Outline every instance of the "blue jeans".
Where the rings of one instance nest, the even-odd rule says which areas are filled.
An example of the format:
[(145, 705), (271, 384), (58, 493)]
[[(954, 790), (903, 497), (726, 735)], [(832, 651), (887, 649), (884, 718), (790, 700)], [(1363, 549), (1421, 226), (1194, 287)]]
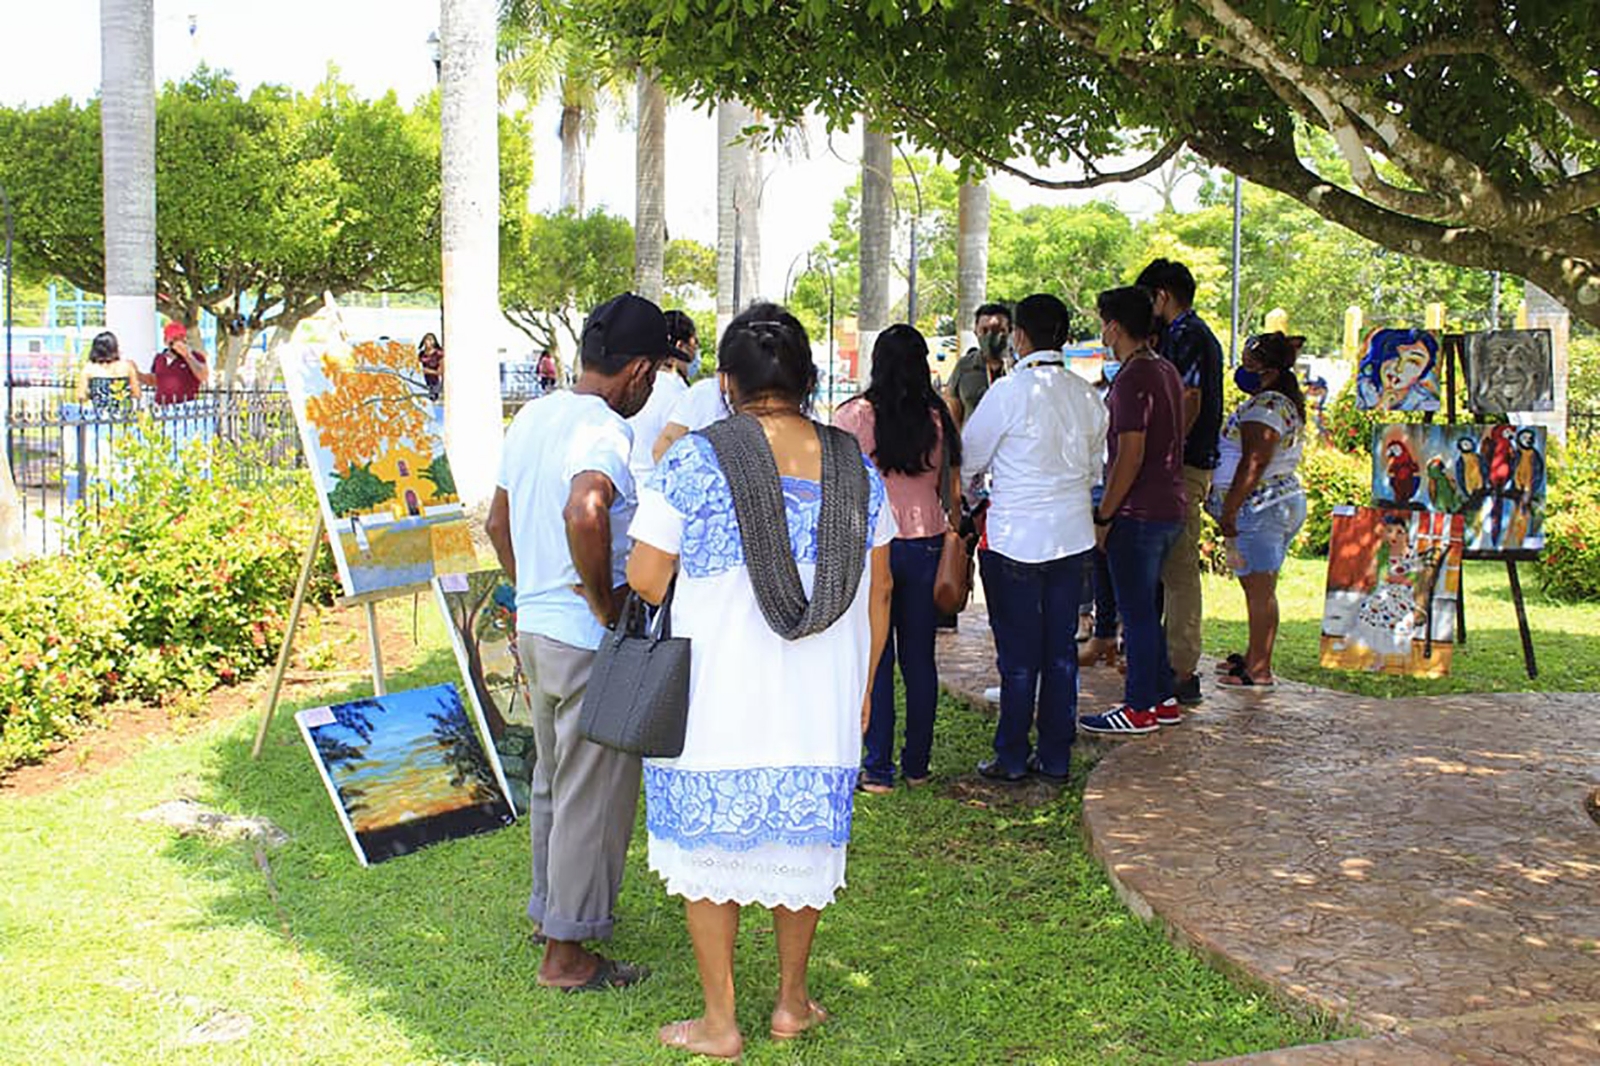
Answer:
[(980, 551), (981, 571), (1001, 682), (1000, 712), (994, 740), (996, 759), (1006, 773), (1024, 772), (1030, 750), (1030, 728), (1037, 722), (1037, 755), (1040, 769), (1048, 774), (1065, 776), (1076, 731), (1078, 656), (1075, 635), (1087, 552), (1042, 563), (1021, 563), (989, 550)]
[(893, 540), (890, 546), (890, 564), (893, 581), (889, 634), (873, 681), (868, 729), (864, 737), (863, 779), (877, 784), (893, 784), (895, 773), (893, 750), (895, 719), (894, 667), (898, 659), (904, 684), (906, 720), (900, 768), (907, 778), (925, 778), (929, 773), (938, 686), (934, 647), (937, 612), (932, 598), (944, 537), (934, 537)]
[(1106, 557), (1123, 625), (1124, 649), (1127, 667), (1124, 702), (1136, 710), (1150, 710), (1172, 693), (1172, 679), (1165, 634), (1161, 620), (1160, 581), (1163, 564), (1182, 527), (1182, 522), (1153, 522), (1120, 517), (1111, 526), (1106, 539)]

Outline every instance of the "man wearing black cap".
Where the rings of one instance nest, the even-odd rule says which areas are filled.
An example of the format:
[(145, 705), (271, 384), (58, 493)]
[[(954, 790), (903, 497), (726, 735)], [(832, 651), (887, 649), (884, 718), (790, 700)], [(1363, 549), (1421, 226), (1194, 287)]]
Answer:
[(524, 406), (505, 433), (501, 475), (486, 524), (501, 565), (516, 587), (518, 653), (532, 693), (536, 754), (528, 809), (532, 844), (532, 891), (527, 911), (547, 941), (537, 980), (543, 986), (598, 991), (636, 984), (649, 971), (593, 953), (582, 942), (609, 938), (629, 840), (637, 812), (641, 770), (639, 759), (585, 740), (577, 725), (596, 647), (621, 608), (628, 545), (627, 530), (637, 499), (629, 464), (632, 439), (626, 420), (648, 401), (659, 364), (671, 351), (666, 320), (657, 305), (629, 292), (592, 311), (582, 335), (580, 376), (572, 389), (553, 392)]

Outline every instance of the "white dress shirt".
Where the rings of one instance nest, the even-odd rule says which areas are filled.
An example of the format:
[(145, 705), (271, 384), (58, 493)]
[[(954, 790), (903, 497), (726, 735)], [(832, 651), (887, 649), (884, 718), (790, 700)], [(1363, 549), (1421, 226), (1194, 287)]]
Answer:
[(1101, 476), (1109, 418), (1106, 406), (1089, 383), (1064, 369), (1061, 351), (1037, 351), (1018, 361), (1012, 373), (995, 381), (966, 422), (963, 433), (963, 484), (970, 484), (987, 472), (991, 475), (990, 504), (987, 517), (987, 544), (991, 550), (1024, 564), (1046, 562), (1090, 550), (1095, 541), (1090, 490)]
[(678, 401), (689, 389), (670, 359), (657, 372), (651, 394), (644, 407), (628, 420), (633, 436), (633, 446), (629, 465), (637, 484), (643, 485), (654, 468), (653, 449)]

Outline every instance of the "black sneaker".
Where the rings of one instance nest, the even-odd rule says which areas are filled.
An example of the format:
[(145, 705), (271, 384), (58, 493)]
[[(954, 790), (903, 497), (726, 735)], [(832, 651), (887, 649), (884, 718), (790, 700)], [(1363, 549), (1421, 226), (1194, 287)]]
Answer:
[(1022, 783), (1028, 776), (1026, 770), (1013, 773), (1004, 769), (996, 758), (979, 763), (976, 769), (978, 775), (988, 780), (1010, 784)]
[(1174, 687), (1174, 694), (1179, 703), (1184, 706), (1194, 706), (1200, 704), (1203, 700), (1199, 675), (1197, 673), (1192, 675), (1186, 680), (1176, 681)]
[(1069, 776), (1065, 774), (1059, 775), (1048, 773), (1044, 770), (1037, 753), (1029, 754), (1026, 764), (1028, 772), (1036, 778), (1050, 785), (1057, 786), (1065, 786), (1069, 780)]

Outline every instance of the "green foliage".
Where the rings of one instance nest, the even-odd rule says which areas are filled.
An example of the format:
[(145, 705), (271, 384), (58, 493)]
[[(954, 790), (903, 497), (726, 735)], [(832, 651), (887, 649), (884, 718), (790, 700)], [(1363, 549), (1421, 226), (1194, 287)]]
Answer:
[(395, 497), (395, 486), (372, 473), (369, 463), (364, 465), (354, 464), (343, 474), (336, 470), (332, 472), (336, 485), (328, 497), (330, 507), (335, 515), (341, 517), (353, 513), (366, 511)]
[(441, 454), (434, 457), (420, 474), (434, 485), (436, 495), (443, 497), (456, 495), (456, 488), (451, 467), (447, 457)]
[(576, 325), (591, 308), (632, 287), (634, 239), (632, 224), (598, 209), (585, 215), (564, 211), (532, 215), (525, 220), (516, 252), (501, 264), (501, 299), (504, 316), (539, 346), (555, 348), (558, 329), (566, 332), (574, 345), (579, 341)]
[(1328, 554), (1333, 512), (1335, 507), (1369, 503), (1371, 496), (1371, 461), (1366, 452), (1351, 454), (1332, 447), (1313, 445), (1306, 449), (1299, 472), (1299, 477), (1306, 491), (1307, 519), (1292, 548), (1295, 554), (1304, 557), (1322, 557)]
[(707, 306), (713, 303), (716, 289), (716, 253), (714, 248), (688, 238), (674, 238), (667, 243), (664, 254), (664, 280), (666, 305), (668, 309), (675, 306), (681, 309), (689, 305)]
[(1554, 598), (1571, 601), (1591, 601), (1600, 596), (1600, 445), (1593, 440), (1564, 449), (1549, 466), (1550, 480), (1545, 521), (1546, 549), (1537, 570), (1543, 590)]
[(1600, 332), (1584, 330), (1580, 327), (1573, 330), (1568, 347), (1569, 372), (1568, 381), (1568, 406), (1570, 410), (1600, 413)]
[(43, 753), (49, 743), (86, 721), (96, 704), (120, 685), (118, 669), (126, 650), (123, 630), (129, 613), (126, 598), (112, 585), (72, 555), (0, 564), (0, 770)]
[(81, 560), (127, 599), (128, 619), (124, 630), (131, 653), (122, 683), (126, 693), (151, 700), (176, 689), (201, 692), (218, 682), (233, 683), (271, 661), (281, 638), (314, 505), (304, 484), (270, 486), (261, 492), (246, 489), (260, 467), (232, 450), (195, 445), (174, 459), (170, 444), (146, 426), (143, 441), (128, 448), (129, 481), (114, 499), (78, 523), (76, 549)]

